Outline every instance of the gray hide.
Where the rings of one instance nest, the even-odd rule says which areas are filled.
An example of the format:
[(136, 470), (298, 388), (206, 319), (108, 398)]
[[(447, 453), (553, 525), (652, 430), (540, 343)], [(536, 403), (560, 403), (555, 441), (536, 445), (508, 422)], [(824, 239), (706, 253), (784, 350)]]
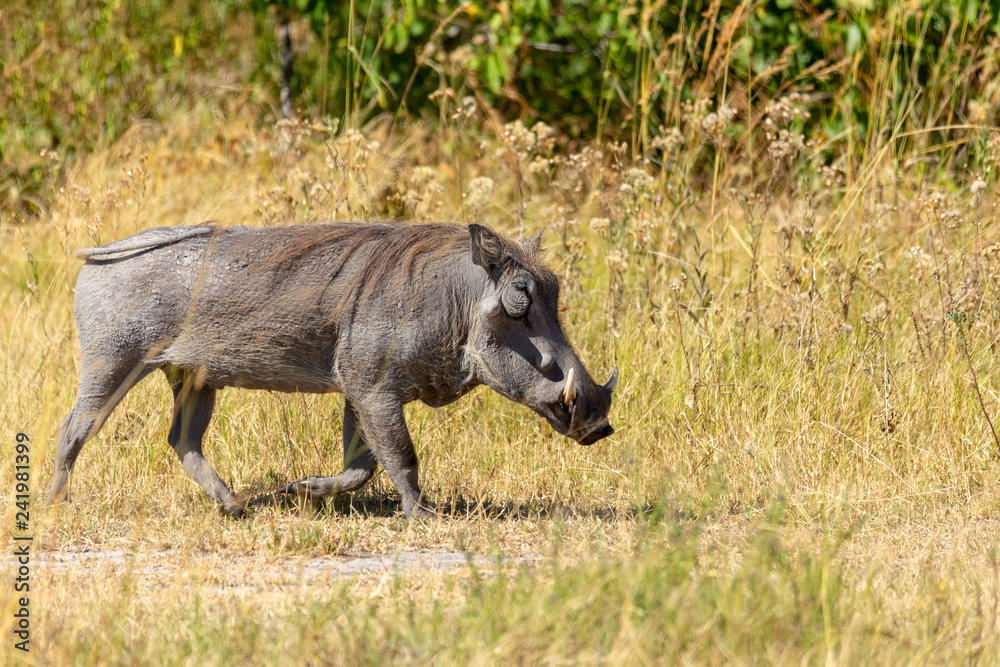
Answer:
[(428, 515), (418, 486), (417, 459), (404, 419), (403, 404), (419, 399), (432, 406), (448, 405), (481, 383), (542, 415), (557, 431), (587, 445), (613, 433), (607, 418), (618, 370), (606, 386), (596, 385), (565, 339), (558, 320), (558, 282), (537, 260), (539, 237), (523, 242), (509, 240), (480, 225), (339, 224), (271, 228), (163, 227), (77, 254), (88, 259), (77, 280), (75, 312), (81, 349), (81, 376), (76, 403), (60, 428), (50, 501), (67, 496), (70, 473), (84, 443), (95, 435), (117, 403), (140, 380), (158, 368), (165, 372), (174, 394), (174, 415), (168, 438), (188, 473), (226, 510), (239, 516), (243, 508), (202, 455), (202, 439), (212, 415), (216, 392), (226, 386), (289, 392), (344, 393), (344, 471), (335, 477), (312, 477), (291, 483), (282, 491), (316, 497), (362, 488), (380, 463), (400, 493), (405, 514)]

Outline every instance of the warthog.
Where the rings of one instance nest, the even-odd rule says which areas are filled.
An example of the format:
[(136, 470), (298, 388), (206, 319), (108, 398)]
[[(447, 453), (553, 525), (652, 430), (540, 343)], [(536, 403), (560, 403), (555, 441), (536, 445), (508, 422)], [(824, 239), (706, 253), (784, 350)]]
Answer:
[(314, 498), (360, 489), (381, 463), (401, 495), (405, 515), (431, 515), (421, 498), (416, 454), (404, 419), (403, 404), (419, 399), (434, 407), (449, 404), (482, 383), (543, 416), (559, 432), (587, 446), (614, 432), (607, 418), (618, 370), (604, 386), (597, 386), (566, 340), (558, 320), (559, 282), (538, 260), (540, 235), (521, 243), (501, 236), (485, 226), (374, 224), (341, 223), (269, 229), (207, 226), (156, 228), (107, 245), (77, 252), (87, 260), (76, 283), (75, 312), (81, 349), (81, 376), (76, 403), (60, 427), (50, 502), (65, 497), (72, 468), (85, 442), (97, 433), (113, 408), (134, 385), (157, 368), (165, 372), (174, 394), (174, 415), (168, 439), (187, 471), (224, 510), (241, 516), (243, 506), (202, 456), (202, 439), (213, 412), (217, 390), (227, 386), (288, 392), (342, 392), (346, 398), (343, 425), (344, 471), (334, 477), (310, 477), (289, 484), (280, 491)]

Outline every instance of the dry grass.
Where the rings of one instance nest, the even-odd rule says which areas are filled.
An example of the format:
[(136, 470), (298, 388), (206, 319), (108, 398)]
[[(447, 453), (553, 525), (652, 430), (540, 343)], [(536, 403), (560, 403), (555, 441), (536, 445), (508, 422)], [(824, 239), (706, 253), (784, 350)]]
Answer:
[[(623, 146), (562, 146), (546, 127), (493, 127), (469, 108), (450, 130), (433, 133), (418, 126), (391, 133), (377, 123), (358, 134), (292, 122), (264, 132), (236, 117), (221, 127), (192, 120), (136, 128), (122, 141), (71, 168), (46, 221), (2, 228), (3, 410), (8, 427), (3, 460), (12, 462), (15, 431), (32, 436), (32, 529), (40, 553), (118, 550), (132, 556), (68, 568), (37, 561), (32, 584), (33, 654), (55, 662), (387, 662), (814, 662), (998, 660), (1000, 576), (995, 556), (1000, 476), (990, 420), (997, 414), (997, 219), (993, 189), (940, 183), (933, 190), (876, 150), (850, 183), (787, 132), (762, 132), (760, 163), (723, 165), (703, 191), (691, 190), (678, 172), (629, 157)], [(163, 378), (152, 376), (129, 394), (77, 463), (70, 504), (45, 510), (38, 501), (49, 481), (56, 428), (74, 400), (78, 358), (71, 310), (77, 248), (114, 240), (151, 226), (202, 223), (281, 225), (300, 220), (389, 217), (483, 221), (514, 234), (544, 227), (549, 260), (564, 279), (564, 326), (585, 363), (600, 378), (617, 363), (623, 372), (613, 412), (616, 436), (584, 449), (556, 435), (537, 416), (482, 389), (445, 410), (410, 405), (407, 414), (421, 462), (422, 483), (450, 518), (434, 524), (406, 522), (388, 480), (322, 508), (264, 508), (245, 521), (228, 521), (214, 509), (166, 446), (170, 396)], [(206, 455), (237, 492), (255, 493), (303, 476), (339, 470), (339, 398), (225, 391), (207, 436)], [(457, 550), (496, 556), (488, 577), (477, 567), (295, 583), (275, 573), (312, 558), (396, 553), (401, 550)], [(659, 160), (703, 150), (723, 113), (704, 123), (704, 107), (688, 120), (707, 132), (651, 148)], [(8, 545), (16, 508), (5, 503), (0, 531)], [(12, 586), (4, 583), (0, 607), (13, 610)], [(13, 467), (0, 468), (2, 488), (13, 489)], [(543, 557), (525, 565), (504, 562), (526, 553)], [(4, 613), (0, 628), (7, 650), (11, 615)], [(770, 115), (794, 114), (794, 97)]]

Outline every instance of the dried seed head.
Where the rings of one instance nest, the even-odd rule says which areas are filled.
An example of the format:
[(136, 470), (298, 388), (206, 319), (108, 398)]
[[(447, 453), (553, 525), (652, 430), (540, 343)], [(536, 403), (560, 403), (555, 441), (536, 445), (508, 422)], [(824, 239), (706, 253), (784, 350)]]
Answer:
[(593, 231), (600, 233), (603, 233), (607, 228), (610, 222), (609, 218), (603, 217), (604, 218), (593, 217), (589, 222), (589, 228)]
[(618, 272), (624, 272), (628, 266), (626, 256), (622, 251), (614, 250), (608, 254), (607, 259), (608, 264), (611, 269)]
[(477, 177), (470, 181), (468, 190), (465, 194), (466, 203), (473, 208), (477, 209), (488, 203), (493, 194), (494, 186), (494, 181), (488, 177)]

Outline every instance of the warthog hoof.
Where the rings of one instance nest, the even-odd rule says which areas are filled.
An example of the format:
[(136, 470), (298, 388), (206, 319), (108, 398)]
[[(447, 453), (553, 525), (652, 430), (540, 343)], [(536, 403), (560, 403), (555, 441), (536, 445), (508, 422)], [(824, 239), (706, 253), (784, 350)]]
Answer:
[(221, 505), (220, 508), (224, 515), (234, 519), (241, 519), (245, 518), (245, 512), (243, 506), (232, 504)]
[(440, 514), (423, 506), (414, 504), (408, 513), (404, 510), (410, 520), (416, 519), (428, 521), (436, 521), (442, 518)]
[(295, 481), (279, 489), (277, 493), (283, 494), (303, 496), (309, 499), (319, 499), (336, 492), (337, 490), (334, 477), (311, 477), (309, 478)]

